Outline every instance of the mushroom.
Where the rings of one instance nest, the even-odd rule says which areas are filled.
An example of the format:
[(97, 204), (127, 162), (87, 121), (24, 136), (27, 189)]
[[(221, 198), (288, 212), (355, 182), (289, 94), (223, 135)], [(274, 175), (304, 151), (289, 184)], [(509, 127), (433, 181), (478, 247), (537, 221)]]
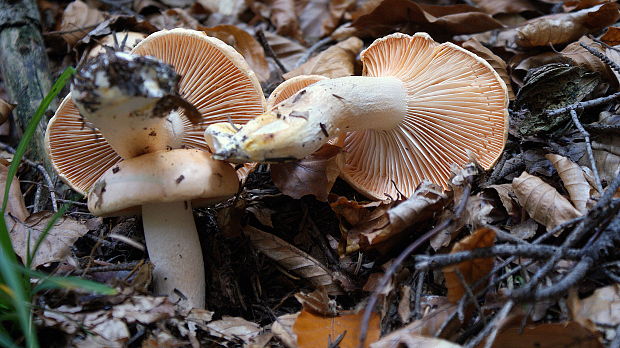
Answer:
[(270, 95), (267, 100), (267, 109), (270, 110), (274, 108), (278, 104), (284, 101), (292, 96), (302, 89), (306, 87), (319, 81), (325, 80), (329, 79), (327, 77), (319, 75), (299, 75), (286, 80), (275, 88)]
[(177, 288), (187, 300), (182, 303), (191, 307), (204, 307), (205, 284), (202, 254), (192, 214), (192, 205), (204, 206), (229, 197), (238, 191), (238, 180), (233, 168), (229, 164), (211, 159), (203, 136), (204, 130), (209, 123), (230, 119), (241, 124), (264, 111), (265, 100), (258, 81), (241, 56), (229, 46), (200, 32), (182, 29), (154, 33), (135, 47), (133, 54), (107, 52), (88, 62), (78, 73), (73, 83), (71, 96), (67, 96), (48, 125), (46, 140), (50, 157), (61, 178), (77, 191), (88, 195), (89, 208), (94, 214), (105, 216), (142, 213), (145, 237), (150, 258), (155, 266), (154, 277), (155, 291), (175, 298)]
[(374, 199), (396, 198), (401, 194), (408, 198), (423, 179), (429, 179), (447, 188), (451, 164), (463, 165), (474, 156), (480, 165), (489, 169), (501, 155), (507, 136), (507, 90), (503, 81), (487, 62), (474, 54), (451, 43), (437, 44), (427, 33), (418, 33), (412, 36), (396, 33), (374, 41), (360, 56), (364, 65), (363, 75), (323, 80), (304, 88), (295, 95), (247, 124), (234, 135), (223, 134), (215, 124), (206, 130), (207, 140), (215, 150), (215, 158), (237, 162), (254, 161), (278, 161), (302, 158), (315, 151), (331, 138), (346, 134), (341, 162), (341, 176), (360, 192)]

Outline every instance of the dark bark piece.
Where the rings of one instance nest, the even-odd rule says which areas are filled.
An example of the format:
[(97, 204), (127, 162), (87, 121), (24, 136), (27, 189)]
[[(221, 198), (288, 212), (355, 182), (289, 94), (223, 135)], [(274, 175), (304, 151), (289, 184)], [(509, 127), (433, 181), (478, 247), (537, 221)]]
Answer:
[[(0, 73), (4, 80), (5, 87), (12, 102), (17, 105), (13, 112), (20, 131), (24, 130), (42, 100), (49, 91), (51, 86), (50, 73), (48, 60), (40, 30), (40, 17), (35, 0), (0, 0), (0, 62)], [(32, 160), (43, 164), (56, 182), (56, 175), (46, 154), (44, 140), (47, 118), (44, 117), (38, 126), (27, 155)]]

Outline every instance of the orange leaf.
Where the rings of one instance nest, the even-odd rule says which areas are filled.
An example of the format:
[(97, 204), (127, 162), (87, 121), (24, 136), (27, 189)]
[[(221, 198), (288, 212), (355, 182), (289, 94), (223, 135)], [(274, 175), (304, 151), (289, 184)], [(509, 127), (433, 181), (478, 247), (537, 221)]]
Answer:
[[(458, 264), (450, 266), (443, 269), (444, 276), (446, 280), (446, 286), (448, 290), (447, 296), (450, 302), (454, 303), (458, 302), (465, 293), (463, 282), (456, 272), (457, 270), (461, 273), (465, 283), (471, 286), (493, 269), (494, 258), (480, 258), (462, 262)], [(452, 253), (494, 246), (496, 232), (488, 228), (482, 228), (477, 230), (471, 235), (465, 238), (453, 246)], [(484, 284), (472, 290), (474, 292), (483, 288)]]
[(495, 341), (492, 347), (511, 348), (535, 348), (571, 347), (590, 348), (604, 347), (598, 340), (597, 335), (575, 322), (563, 323), (552, 323), (537, 325), (527, 326), (521, 330), (521, 326), (519, 322), (515, 322), (507, 328), (502, 328)]
[[(307, 311), (302, 310), (293, 326), (293, 331), (297, 336), (297, 344), (299, 348), (329, 347), (328, 343), (336, 341), (337, 338), (344, 333), (344, 336), (338, 346), (341, 348), (354, 348), (358, 346), (361, 321), (364, 312), (356, 314), (346, 314), (335, 317), (325, 317), (313, 314)], [(380, 317), (375, 313), (373, 313), (369, 322), (369, 327), (365, 347), (378, 340), (380, 333)]]
[(601, 38), (601, 41), (611, 46), (615, 46), (620, 44), (620, 27), (609, 27), (606, 32)]

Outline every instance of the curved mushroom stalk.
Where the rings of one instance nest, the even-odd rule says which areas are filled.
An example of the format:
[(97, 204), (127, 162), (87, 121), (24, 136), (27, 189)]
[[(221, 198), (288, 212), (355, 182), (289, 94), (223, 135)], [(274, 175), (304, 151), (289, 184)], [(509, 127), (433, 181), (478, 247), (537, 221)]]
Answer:
[(205, 134), (208, 142), (215, 151), (215, 158), (237, 162), (290, 160), (303, 158), (317, 150), (329, 140), (346, 132), (368, 129), (379, 130), (390, 130), (398, 126), (406, 114), (407, 104), (407, 90), (402, 81), (393, 77), (368, 77), (352, 76), (320, 81), (305, 88), (275, 107), (272, 111), (249, 122), (237, 133), (231, 134), (230, 129), (224, 125), (218, 124), (208, 127)]
[(177, 108), (179, 99), (176, 90), (179, 77), (172, 67), (153, 58), (127, 54), (121, 52), (111, 53), (102, 53), (91, 61), (78, 73), (72, 85), (71, 95), (81, 114), (100, 131), (116, 152), (123, 158), (131, 158), (145, 153), (180, 147), (183, 133), (183, 124), (180, 114), (172, 109)]

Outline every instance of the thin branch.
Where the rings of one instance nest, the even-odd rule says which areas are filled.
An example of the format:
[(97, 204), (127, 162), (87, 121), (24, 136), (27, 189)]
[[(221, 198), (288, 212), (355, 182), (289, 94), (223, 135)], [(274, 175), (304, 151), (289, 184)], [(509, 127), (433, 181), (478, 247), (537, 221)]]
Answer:
[(603, 188), (593, 153), (590, 139), (590, 135), (584, 128), (580, 122), (575, 110), (570, 110), (570, 114), (574, 124), (577, 128), (584, 138), (585, 143), (588, 156), (598, 192), (603, 192)]
[(611, 95), (590, 100), (584, 102), (580, 102), (564, 107), (548, 111), (547, 110), (547, 115), (551, 117), (573, 110), (584, 108), (587, 108), (600, 105), (605, 104), (620, 98), (620, 91)]

